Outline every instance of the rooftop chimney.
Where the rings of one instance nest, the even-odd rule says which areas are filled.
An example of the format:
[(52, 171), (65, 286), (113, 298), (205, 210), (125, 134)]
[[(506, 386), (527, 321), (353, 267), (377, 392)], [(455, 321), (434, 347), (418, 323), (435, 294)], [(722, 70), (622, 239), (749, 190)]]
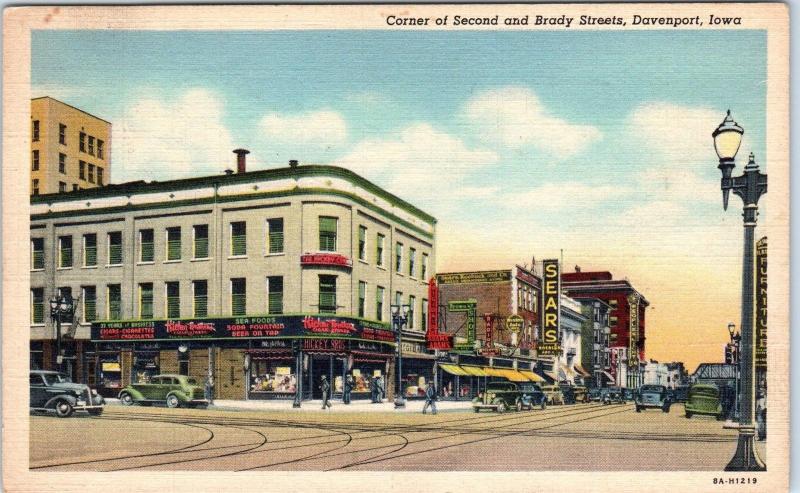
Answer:
[(242, 148), (233, 150), (233, 151), (237, 156), (237, 173), (241, 174), (246, 172), (246, 155), (250, 153), (250, 151)]
[(295, 168), (299, 165), (298, 160), (293, 159), (289, 161), (289, 165), (291, 168)]
[(225, 169), (224, 171), (225, 175), (229, 176), (233, 174), (233, 170), (231, 169)]

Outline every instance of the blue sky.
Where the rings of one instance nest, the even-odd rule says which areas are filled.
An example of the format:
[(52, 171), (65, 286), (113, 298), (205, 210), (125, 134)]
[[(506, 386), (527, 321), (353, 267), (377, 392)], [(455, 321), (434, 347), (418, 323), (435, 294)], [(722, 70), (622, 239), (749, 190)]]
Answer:
[(728, 319), (738, 322), (737, 303), (741, 248), (739, 212), (722, 212), (715, 156), (710, 135), (729, 107), (746, 131), (739, 162), (751, 151), (765, 164), (766, 38), (764, 31), (532, 31), (528, 32), (344, 31), (217, 32), (35, 31), (32, 40), (32, 96), (53, 96), (113, 122), (112, 180), (159, 179), (214, 173), (234, 164), (233, 147), (250, 148), (250, 170), (283, 166), (290, 159), (347, 166), (439, 218), (438, 270), (494, 268), (564, 253), (566, 265), (610, 270), (633, 281), (655, 305), (648, 322), (654, 357), (680, 359), (668, 346), (689, 326), (699, 334), (694, 341), (717, 360)]

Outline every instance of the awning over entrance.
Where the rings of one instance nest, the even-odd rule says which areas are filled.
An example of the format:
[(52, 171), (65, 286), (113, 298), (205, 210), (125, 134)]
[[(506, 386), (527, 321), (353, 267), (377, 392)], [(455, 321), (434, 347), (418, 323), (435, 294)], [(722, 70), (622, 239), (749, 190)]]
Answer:
[(615, 382), (616, 384), (615, 379), (610, 373), (603, 371), (602, 374), (608, 379), (610, 383), (614, 384)]
[(547, 377), (553, 382), (559, 381), (555, 374), (551, 372), (543, 371), (542, 373)]
[(501, 369), (498, 371), (502, 372), (504, 377), (513, 382), (524, 382), (529, 381), (529, 379), (516, 370), (510, 369)]
[(489, 376), (507, 378), (506, 374), (504, 374), (504, 370), (496, 368), (490, 367), (483, 367), (482, 370)]
[(479, 367), (463, 365), (459, 367), (472, 376), (485, 377), (489, 375)]
[(522, 370), (518, 370), (519, 373), (530, 381), (535, 382), (545, 382), (545, 379), (538, 375), (530, 371)]
[(589, 377), (591, 376), (581, 365), (576, 363), (574, 366), (575, 371), (579, 374), (584, 377)]
[(448, 364), (439, 364), (439, 368), (448, 373), (452, 375), (461, 376), (469, 376), (470, 374), (465, 371), (460, 367), (456, 365)]

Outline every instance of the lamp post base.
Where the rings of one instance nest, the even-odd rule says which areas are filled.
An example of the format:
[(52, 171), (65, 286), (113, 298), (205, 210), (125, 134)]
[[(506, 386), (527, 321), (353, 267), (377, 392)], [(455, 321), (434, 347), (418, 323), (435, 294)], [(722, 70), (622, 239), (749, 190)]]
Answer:
[(394, 405), (395, 409), (402, 408), (404, 408), (406, 404), (405, 399), (401, 397), (396, 397), (394, 401)]
[(292, 407), (295, 408), (301, 408), (301, 404), (302, 403), (294, 401)]
[(760, 458), (755, 448), (755, 428), (751, 425), (741, 425), (739, 428), (738, 445), (734, 456), (725, 468), (725, 471), (766, 471), (766, 466)]

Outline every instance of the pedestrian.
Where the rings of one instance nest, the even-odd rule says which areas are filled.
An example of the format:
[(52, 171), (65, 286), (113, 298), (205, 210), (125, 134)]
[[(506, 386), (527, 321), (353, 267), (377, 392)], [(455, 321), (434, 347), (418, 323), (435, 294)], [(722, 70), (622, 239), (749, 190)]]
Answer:
[(332, 408), (330, 401), (330, 385), (327, 380), (326, 375), (322, 375), (321, 380), (320, 387), (319, 387), (322, 393), (322, 409)]
[(378, 398), (377, 402), (380, 403), (385, 397), (385, 391), (381, 377), (375, 376), (377, 392), (377, 398)]
[(422, 413), (425, 414), (427, 413), (427, 409), (430, 405), (432, 412), (432, 414), (437, 415), (437, 410), (436, 405), (437, 395), (435, 385), (431, 382), (427, 387), (425, 393), (425, 398), (426, 398)]
[(758, 437), (758, 441), (765, 441), (767, 436), (766, 421), (766, 399), (763, 391), (759, 391), (757, 395), (756, 405), (755, 409), (756, 413), (756, 418)]
[(370, 382), (371, 395), (372, 403), (381, 403), (380, 394), (380, 388), (378, 378), (377, 376), (373, 376), (372, 380)]
[(204, 396), (207, 401), (209, 405), (213, 405), (214, 385), (213, 376), (209, 374), (206, 379), (204, 387)]
[(351, 393), (354, 386), (354, 382), (351, 375), (347, 375), (345, 379), (343, 390), (343, 403), (349, 405), (351, 401)]

